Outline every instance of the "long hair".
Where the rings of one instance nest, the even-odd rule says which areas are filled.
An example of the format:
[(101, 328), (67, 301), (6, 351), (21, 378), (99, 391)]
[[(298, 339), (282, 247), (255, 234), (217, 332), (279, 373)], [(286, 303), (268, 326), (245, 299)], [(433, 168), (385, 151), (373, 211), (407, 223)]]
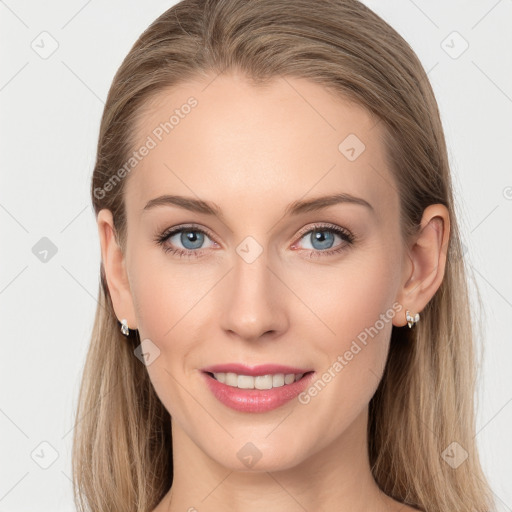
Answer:
[[(125, 251), (126, 215), (123, 197), (124, 182), (119, 173), (134, 150), (136, 121), (143, 116), (146, 103), (167, 88), (193, 79), (237, 69), (256, 85), (282, 76), (310, 79), (345, 100), (354, 101), (373, 114), (382, 126), (387, 159), (399, 195), (401, 232), (405, 241), (418, 232), (423, 211), (429, 204), (442, 203), (449, 211), (451, 225), (444, 279), (413, 330), (392, 328), (388, 358), (382, 380), (369, 405), (368, 444), (371, 470), (378, 485), (387, 495), (428, 512), (488, 512), (493, 507), (492, 494), (480, 466), (475, 439), (475, 389), (477, 373), (475, 337), (467, 284), (468, 271), (461, 245), (444, 134), (437, 103), (424, 68), (407, 42), (379, 16), (356, 0), (183, 0), (162, 14), (140, 36), (115, 74), (104, 108), (91, 187), (91, 197), (96, 215), (103, 207), (113, 211), (116, 240)], [(170, 416), (155, 393), (145, 367), (133, 354), (140, 341), (136, 332), (127, 339), (120, 333), (101, 262), (98, 305), (81, 383), (73, 443), (73, 476), (75, 503), (80, 511), (150, 512), (170, 488), (173, 477)]]

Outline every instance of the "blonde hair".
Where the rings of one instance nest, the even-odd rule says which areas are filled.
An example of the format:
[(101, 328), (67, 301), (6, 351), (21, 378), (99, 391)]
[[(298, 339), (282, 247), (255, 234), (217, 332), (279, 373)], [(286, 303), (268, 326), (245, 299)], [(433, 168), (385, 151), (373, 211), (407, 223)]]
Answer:
[[(494, 506), (490, 490), (480, 466), (475, 440), (474, 396), (476, 376), (474, 337), (464, 260), (455, 212), (447, 150), (437, 103), (425, 71), (412, 49), (392, 27), (358, 0), (183, 0), (156, 19), (134, 44), (113, 79), (102, 118), (90, 196), (96, 213), (105, 207), (113, 212), (117, 241), (125, 249), (126, 221), (122, 178), (106, 194), (104, 186), (127, 161), (136, 141), (135, 126), (149, 100), (164, 89), (195, 78), (237, 69), (256, 85), (281, 76), (304, 78), (322, 85), (342, 99), (353, 101), (367, 109), (382, 123), (389, 165), (399, 194), (403, 240), (408, 241), (418, 230), (424, 208), (439, 202), (448, 208), (452, 227), (443, 283), (421, 314), (421, 321), (412, 330), (393, 327), (389, 355), (383, 378), (369, 405), (368, 439), (371, 470), (378, 485), (387, 495), (428, 512), (487, 512)], [(145, 367), (133, 354), (140, 341), (136, 332), (126, 339), (119, 330), (101, 262), (98, 306), (82, 379), (73, 444), (73, 473), (75, 501), (79, 511), (147, 512), (153, 510), (171, 486), (173, 476), (170, 416), (154, 391)], [(455, 441), (469, 454), (466, 460), (455, 469), (441, 455)]]

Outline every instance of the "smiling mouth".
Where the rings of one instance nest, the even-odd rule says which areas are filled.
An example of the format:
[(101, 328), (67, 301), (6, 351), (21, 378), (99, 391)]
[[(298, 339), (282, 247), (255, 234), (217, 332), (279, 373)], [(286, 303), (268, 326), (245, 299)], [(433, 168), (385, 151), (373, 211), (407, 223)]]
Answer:
[(267, 390), (275, 388), (284, 387), (300, 380), (314, 371), (308, 371), (310, 372), (295, 374), (291, 373), (289, 374), (279, 373), (256, 376), (243, 375), (230, 372), (225, 373), (223, 372), (216, 373), (206, 372), (210, 377), (225, 385), (235, 388), (251, 390), (251, 389), (262, 390)]

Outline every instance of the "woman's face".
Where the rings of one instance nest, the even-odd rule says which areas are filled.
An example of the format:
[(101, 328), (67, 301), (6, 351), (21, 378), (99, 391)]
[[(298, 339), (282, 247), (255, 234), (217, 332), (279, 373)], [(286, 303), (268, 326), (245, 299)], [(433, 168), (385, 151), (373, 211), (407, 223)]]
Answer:
[[(285, 469), (299, 464), (336, 442), (351, 448), (366, 430), (367, 408), (381, 378), (386, 360), (392, 324), (404, 325), (406, 305), (399, 304), (406, 260), (399, 228), (399, 201), (380, 140), (381, 126), (363, 109), (335, 98), (321, 86), (302, 79), (278, 79), (263, 87), (254, 87), (240, 75), (230, 74), (199, 82), (190, 82), (160, 94), (149, 104), (137, 126), (136, 165), (128, 174), (125, 192), (128, 231), (125, 264), (132, 304), (121, 312), (139, 332), (147, 359), (147, 370), (158, 395), (173, 419), (173, 426), (213, 460), (231, 469)], [(259, 380), (250, 377), (250, 369), (221, 367), (232, 364), (249, 366), (276, 365), (289, 367), (256, 369)], [(281, 374), (306, 373), (296, 384), (283, 384)], [(324, 200), (318, 198), (347, 195), (358, 199), (348, 201)], [(221, 374), (216, 381), (204, 371), (214, 365)]]

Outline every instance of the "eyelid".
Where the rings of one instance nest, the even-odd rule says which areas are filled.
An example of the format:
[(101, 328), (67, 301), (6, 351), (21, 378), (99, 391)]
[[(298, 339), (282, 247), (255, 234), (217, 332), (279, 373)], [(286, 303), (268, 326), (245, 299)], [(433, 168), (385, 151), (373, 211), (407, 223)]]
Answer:
[[(320, 250), (316, 251), (315, 250), (305, 249), (319, 255), (329, 255), (337, 252), (343, 249), (343, 246), (351, 246), (358, 238), (349, 230), (341, 226), (327, 222), (317, 222), (304, 227), (294, 237), (298, 240), (292, 244), (291, 248), (296, 249), (298, 244), (306, 234), (315, 231), (331, 231), (338, 235), (343, 240), (344, 244), (340, 244), (337, 249)], [(188, 224), (179, 225), (168, 228), (163, 233), (159, 234), (155, 237), (155, 241), (160, 245), (164, 245), (167, 240), (178, 233), (186, 230), (195, 231), (205, 234), (215, 245), (220, 245), (208, 229), (196, 223), (186, 223)], [(177, 248), (176, 251), (193, 255), (198, 256), (208, 248), (193, 250)]]
[(170, 228), (166, 230), (160, 235), (158, 235), (158, 238), (167, 238), (175, 234), (188, 229), (192, 231), (197, 231), (202, 233), (206, 235), (216, 243), (215, 238), (208, 229), (198, 224), (190, 223), (191, 224), (178, 225)]
[(168, 240), (177, 234), (184, 231), (194, 231), (202, 233), (208, 237), (214, 243), (212, 244), (220, 245), (211, 234), (208, 229), (194, 223), (187, 224), (174, 226), (167, 229), (162, 232), (157, 232), (153, 239), (156, 244), (163, 247), (165, 252), (176, 253), (174, 254), (199, 257), (207, 248), (203, 248), (196, 250), (191, 250), (184, 248), (177, 247), (177, 248), (166, 247)]
[[(327, 230), (331, 229), (335, 231), (340, 231), (350, 238), (354, 238), (354, 235), (347, 229), (332, 223), (326, 222), (319, 222), (304, 227), (294, 236), (300, 238), (311, 231), (323, 229)], [(166, 238), (175, 233), (187, 229), (196, 230), (205, 234), (210, 238), (215, 241), (215, 238), (209, 230), (201, 225), (194, 223), (186, 223), (188, 224), (174, 226), (167, 229), (157, 237), (160, 238)]]
[(316, 230), (324, 229), (326, 230), (331, 229), (344, 232), (348, 235), (350, 233), (347, 229), (332, 223), (326, 222), (317, 222), (312, 225), (308, 225), (303, 228), (298, 232), (297, 236), (301, 237), (311, 231)]

